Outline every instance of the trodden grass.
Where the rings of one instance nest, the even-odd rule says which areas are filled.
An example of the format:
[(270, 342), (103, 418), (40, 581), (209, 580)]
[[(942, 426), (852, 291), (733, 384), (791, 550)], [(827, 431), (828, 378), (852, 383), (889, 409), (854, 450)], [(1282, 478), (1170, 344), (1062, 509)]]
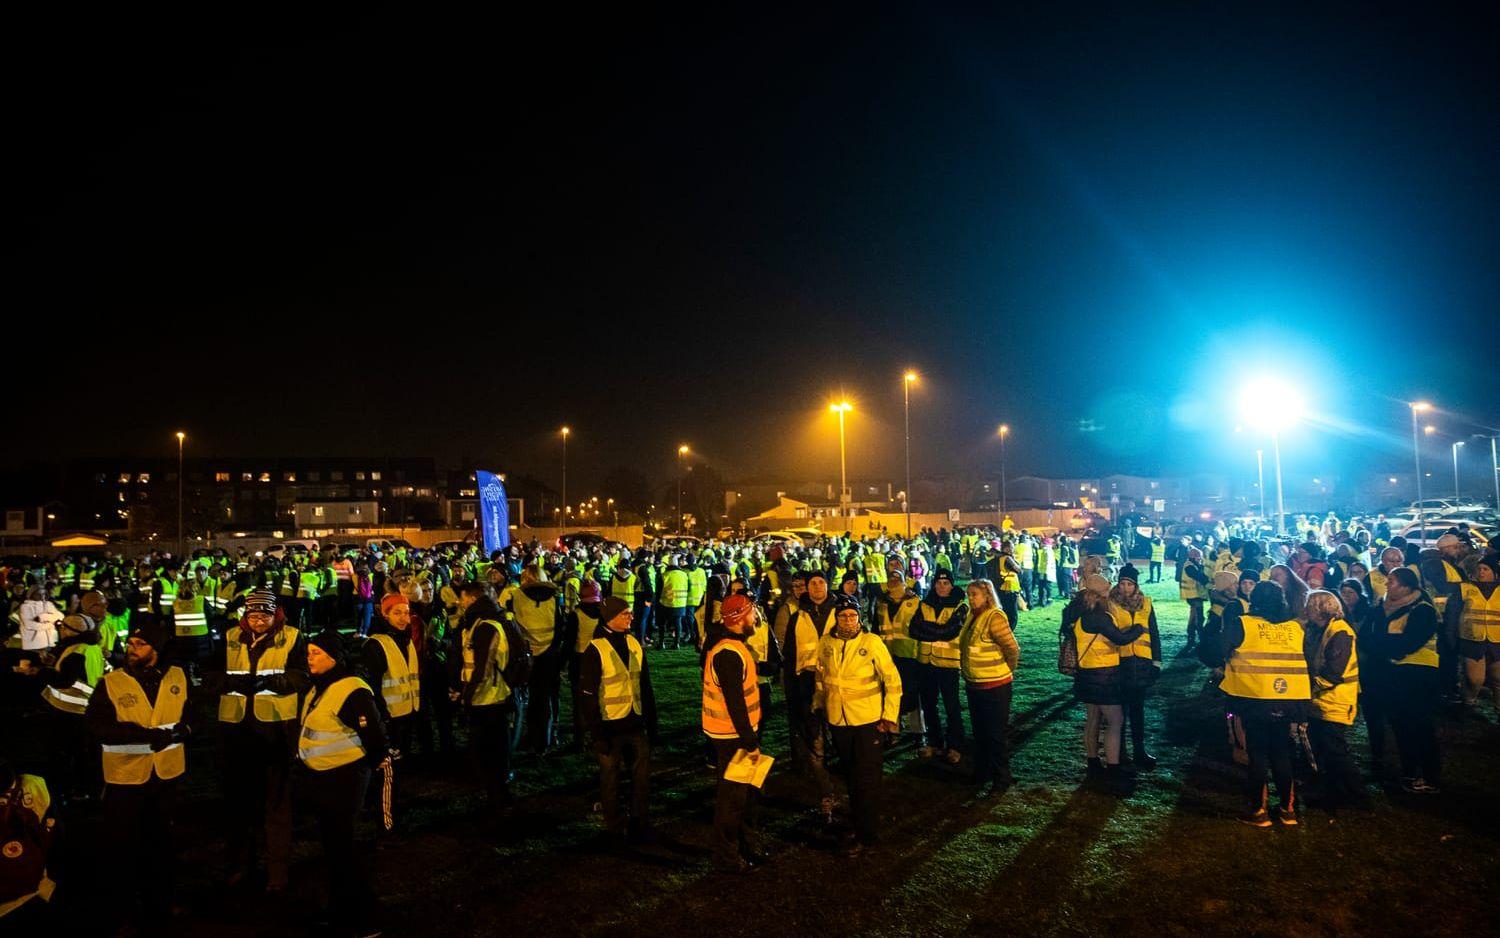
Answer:
[[(1377, 810), (1330, 823), (1326, 813), (1310, 808), (1300, 829), (1256, 830), (1237, 824), (1241, 770), (1229, 760), (1220, 700), (1205, 687), (1206, 670), (1182, 654), (1186, 610), (1171, 583), (1145, 587), (1156, 600), (1166, 662), (1148, 711), (1149, 741), (1161, 764), (1122, 799), (1082, 786), (1081, 708), (1055, 667), (1058, 606), (1022, 613), (1018, 631), (1023, 651), (1012, 714), (1014, 788), (999, 798), (975, 802), (966, 764), (954, 770), (897, 750), (886, 763), (884, 843), (856, 861), (841, 860), (808, 809), (812, 796), (783, 757), (766, 786), (761, 823), (775, 862), (747, 878), (729, 880), (713, 872), (707, 855), (713, 779), (698, 731), (699, 671), (694, 651), (651, 653), (664, 737), (654, 754), (652, 807), (664, 844), (616, 852), (598, 836), (593, 762), (578, 755), (517, 758), (519, 804), (499, 836), (488, 836), (477, 822), (482, 798), (462, 773), (416, 772), (402, 780), (406, 827), (373, 850), (372, 864), (387, 934), (686, 934), (728, 927), (747, 934), (1157, 934), (1180, 935), (1485, 934), (1494, 926), (1490, 892), (1500, 880), (1496, 794), (1496, 724), (1492, 713), (1442, 724), (1447, 776), (1443, 795), (1419, 800), (1385, 792), (1371, 780)], [(315, 829), (299, 815), (294, 888), (280, 906), (219, 885), (222, 842), (212, 824), (222, 809), (210, 746), (199, 744), (185, 801), (182, 930), (196, 935), (311, 934), (320, 884)], [(764, 751), (786, 757), (786, 726), (778, 690), (767, 724)], [(1362, 759), (1368, 751), (1361, 724), (1353, 742)]]

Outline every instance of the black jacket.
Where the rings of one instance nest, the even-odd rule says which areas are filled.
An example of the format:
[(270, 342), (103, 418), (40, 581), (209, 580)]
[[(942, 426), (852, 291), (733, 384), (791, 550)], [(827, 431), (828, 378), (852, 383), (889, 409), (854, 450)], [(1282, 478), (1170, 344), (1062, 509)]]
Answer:
[[(618, 720), (605, 720), (600, 712), (599, 703), (602, 673), (602, 663), (599, 650), (591, 645), (580, 655), (578, 684), (579, 692), (579, 714), (586, 732), (596, 741), (608, 740), (617, 734), (636, 733), (645, 730), (652, 742), (656, 741), (658, 729), (657, 712), (650, 677), (649, 664), (643, 652), (640, 681), (642, 704), (642, 714), (631, 713)], [(594, 631), (594, 638), (607, 640), (622, 662), (629, 662), (628, 632), (613, 632), (602, 623)]]

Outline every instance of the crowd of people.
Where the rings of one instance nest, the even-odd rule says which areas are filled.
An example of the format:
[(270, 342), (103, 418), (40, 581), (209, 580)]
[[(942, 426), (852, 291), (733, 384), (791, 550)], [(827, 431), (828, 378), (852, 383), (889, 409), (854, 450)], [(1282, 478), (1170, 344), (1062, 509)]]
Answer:
[[(997, 797), (1013, 783), (1008, 735), (1013, 678), (1021, 666), (1018, 613), (1060, 603), (1057, 646), (1031, 652), (1026, 665), (1069, 673), (1085, 714), (1079, 769), (1087, 783), (1126, 797), (1136, 773), (1153, 769), (1146, 710), (1163, 661), (1161, 626), (1132, 556), (1148, 563), (1147, 584), (1173, 575), (1189, 612), (1187, 642), (1224, 696), (1230, 747), (1245, 767), (1246, 823), (1297, 825), (1302, 808), (1293, 760), (1305, 751), (1330, 812), (1362, 807), (1369, 796), (1346, 733), (1362, 712), (1378, 771), (1393, 731), (1402, 790), (1435, 795), (1443, 782), (1434, 720), (1445, 696), (1472, 707), (1482, 691), (1500, 695), (1500, 558), (1455, 531), (1426, 551), (1358, 524), (1297, 521), (1297, 540), (1223, 534), (1169, 544), (1158, 530), (1138, 545), (1133, 531), (1080, 538), (1015, 530), (924, 531), (912, 538), (824, 536), (809, 544), (739, 540), (654, 545), (517, 545), (484, 557), (475, 546), (265, 555), (219, 550), (178, 557), (65, 556), (0, 570), (8, 623), (5, 677), (45, 723), (47, 756), (40, 766), (0, 761), (0, 802), (29, 855), (45, 857), (59, 818), (98, 810), (112, 856), (140, 856), (163, 887), (142, 892), (117, 883), (119, 907), (148, 928), (170, 912), (176, 798), (196, 735), (217, 733), (222, 759), (227, 880), (278, 893), (288, 888), (293, 804), (317, 817), (328, 879), (329, 923), (368, 935), (379, 918), (354, 830), (364, 810), (384, 832), (403, 824), (399, 779), (456, 765), (460, 737), (491, 828), (501, 830), (514, 806), (512, 759), (574, 752), (598, 762), (598, 809), (609, 837), (651, 842), (651, 754), (660, 737), (650, 663), (655, 654), (691, 645), (702, 666), (701, 728), (716, 777), (714, 860), (724, 872), (747, 873), (768, 859), (757, 836), (762, 727), (778, 704), (787, 722), (791, 762), (813, 810), (851, 858), (879, 841), (883, 758), (892, 748), (909, 744), (919, 758), (969, 768), (978, 798)], [(44, 917), (56, 866), (40, 861), (21, 886), (0, 894), (0, 915)], [(571, 698), (572, 725), (562, 725), (564, 690)], [(1280, 803), (1269, 806), (1268, 773)]]

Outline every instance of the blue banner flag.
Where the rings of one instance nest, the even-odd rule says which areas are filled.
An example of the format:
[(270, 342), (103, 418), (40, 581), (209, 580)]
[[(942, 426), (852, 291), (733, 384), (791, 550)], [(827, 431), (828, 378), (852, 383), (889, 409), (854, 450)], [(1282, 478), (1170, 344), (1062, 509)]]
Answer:
[(508, 499), (504, 484), (496, 474), (488, 471), (481, 470), (476, 472), (483, 543), (486, 557), (492, 556), (494, 551), (510, 546)]

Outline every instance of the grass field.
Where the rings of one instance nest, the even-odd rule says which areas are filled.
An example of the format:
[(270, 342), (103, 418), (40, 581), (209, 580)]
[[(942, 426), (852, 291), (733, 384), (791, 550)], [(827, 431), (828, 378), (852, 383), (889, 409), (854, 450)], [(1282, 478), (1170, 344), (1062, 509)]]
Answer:
[[(712, 872), (707, 850), (713, 774), (703, 766), (696, 655), (690, 651), (652, 653), (664, 738), (655, 754), (653, 808), (667, 843), (637, 850), (611, 851), (598, 835), (592, 764), (577, 755), (517, 760), (519, 805), (499, 838), (484, 837), (475, 820), (481, 797), (462, 775), (414, 774), (404, 788), (407, 828), (375, 848), (373, 864), (387, 934), (684, 934), (728, 927), (759, 935), (1024, 933), (1029, 934), (1484, 934), (1494, 915), (1487, 893), (1500, 879), (1494, 714), (1444, 723), (1445, 793), (1422, 801), (1375, 791), (1374, 813), (1341, 816), (1336, 825), (1312, 808), (1299, 829), (1256, 830), (1238, 824), (1240, 770), (1229, 761), (1220, 702), (1204, 689), (1205, 670), (1181, 654), (1186, 611), (1170, 583), (1146, 589), (1156, 597), (1166, 663), (1148, 709), (1149, 739), (1161, 763), (1124, 799), (1082, 787), (1081, 708), (1055, 667), (1057, 607), (1023, 613), (1018, 630), (1022, 651), (1012, 718), (1014, 788), (999, 798), (973, 802), (966, 763), (956, 770), (894, 752), (886, 767), (884, 843), (858, 860), (841, 860), (808, 809), (811, 794), (781, 761), (767, 784), (761, 821), (775, 862), (746, 878), (727, 879)], [(184, 931), (196, 934), (310, 933), (320, 885), (315, 830), (299, 816), (294, 888), (281, 908), (218, 885), (220, 841), (201, 834), (187, 846), (183, 873)], [(220, 810), (211, 755), (204, 751), (193, 761), (185, 831), (209, 831)], [(787, 756), (785, 721), (778, 691), (763, 749)], [(1354, 743), (1362, 759), (1367, 750), (1361, 724)]]

